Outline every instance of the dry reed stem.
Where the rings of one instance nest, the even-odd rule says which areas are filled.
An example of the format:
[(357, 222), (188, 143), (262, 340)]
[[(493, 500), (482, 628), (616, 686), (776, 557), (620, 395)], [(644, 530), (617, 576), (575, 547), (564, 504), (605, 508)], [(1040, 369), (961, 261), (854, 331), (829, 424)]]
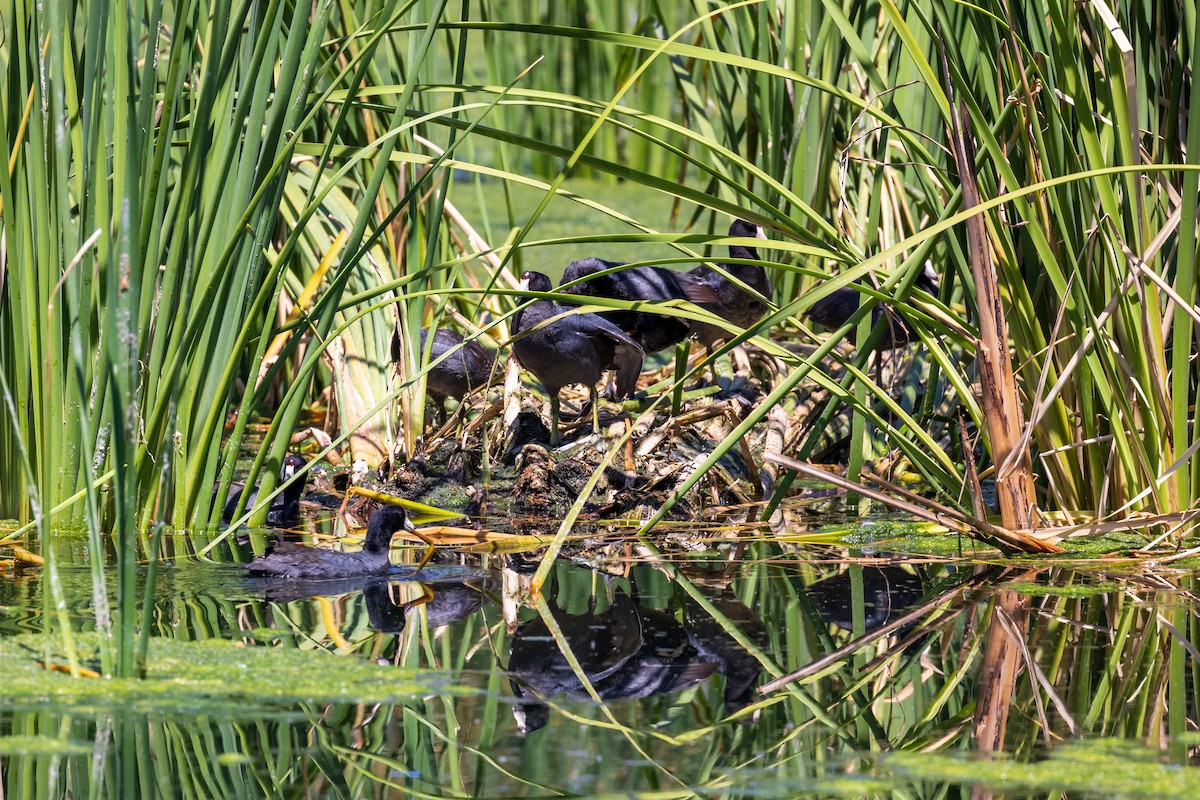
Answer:
[[(982, 410), (988, 429), (994, 463), (1011, 467), (997, 470), (996, 485), (1001, 517), (1006, 528), (1030, 530), (1035, 527), (1035, 496), (1031, 460), (1027, 447), (1022, 447), (1023, 416), (1008, 350), (1008, 332), (998, 286), (996, 271), (982, 215), (975, 215), (966, 221), (967, 248), (977, 295), (980, 336), (977, 342), (977, 360), (980, 375)], [(961, 101), (956, 100), (943, 44), (939, 44), (947, 92), (951, 99), (951, 144), (962, 189), (962, 208), (967, 210), (980, 204), (981, 199), (974, 173), (975, 153), (969, 118)]]

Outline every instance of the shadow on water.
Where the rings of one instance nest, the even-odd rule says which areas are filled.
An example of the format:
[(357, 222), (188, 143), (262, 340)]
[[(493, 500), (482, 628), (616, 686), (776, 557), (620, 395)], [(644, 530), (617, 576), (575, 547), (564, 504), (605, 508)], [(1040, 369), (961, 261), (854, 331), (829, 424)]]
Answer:
[[(1190, 761), (1196, 735), (1173, 727), (1172, 713), (1194, 721), (1197, 708), (1186, 668), (1197, 627), (1191, 573), (1127, 576), (1057, 567), (990, 567), (962, 558), (880, 556), (830, 545), (797, 549), (768, 540), (729, 550), (645, 554), (598, 570), (561, 560), (540, 595), (530, 593), (531, 571), (522, 559), (490, 555), (434, 565), (415, 583), (403, 571), (384, 578), (280, 583), (247, 580), (238, 566), (179, 558), (157, 575), (148, 671), (143, 681), (72, 679), (58, 672), (57, 637), (44, 635), (40, 576), (27, 570), (0, 585), (0, 655), (7, 686), (0, 703), (0, 766), (6, 796), (324, 797), (638, 795), (675, 796), (978, 796), (1033, 797), (1052, 792), (1164, 797), (1197, 796)], [(972, 755), (979, 699), (998, 678), (985, 669), (988, 641), (1010, 636), (1019, 654), (1011, 688), (1004, 759)], [(80, 651), (85, 656), (96, 647), (88, 571), (64, 553), (60, 569)], [(1013, 757), (1027, 763), (1017, 778), (1011, 769)]]

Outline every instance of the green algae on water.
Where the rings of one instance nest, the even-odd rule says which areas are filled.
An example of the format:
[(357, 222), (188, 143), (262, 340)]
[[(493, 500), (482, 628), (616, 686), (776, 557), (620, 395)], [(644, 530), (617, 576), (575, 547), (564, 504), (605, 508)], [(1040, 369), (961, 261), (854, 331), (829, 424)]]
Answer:
[[(394, 703), (434, 692), (455, 691), (447, 674), (381, 665), (357, 657), (271, 646), (249, 646), (226, 640), (183, 641), (157, 638), (151, 642), (147, 671), (142, 679), (76, 678), (38, 666), (36, 653), (41, 653), (47, 641), (43, 635), (31, 634), (0, 638), (0, 669), (6, 677), (3, 705), (20, 708), (43, 703), (91, 708), (134, 707), (149, 703), (155, 708), (218, 705), (225, 707), (258, 703), (269, 705), (304, 703)], [(81, 658), (98, 647), (100, 638), (93, 633), (75, 634)]]
[(1106, 581), (1091, 584), (1081, 583), (1060, 586), (1027, 582), (1016, 582), (1004, 584), (1004, 588), (1026, 596), (1039, 597), (1081, 598), (1111, 593), (1120, 589), (1119, 584), (1111, 581)]
[(1069, 742), (1053, 750), (1045, 760), (1031, 763), (1017, 762), (1000, 753), (992, 758), (955, 756), (928, 752), (895, 752), (881, 757), (880, 768), (883, 773), (918, 781), (948, 781), (1010, 792), (1029, 791), (1040, 795), (1058, 790), (1071, 796), (1086, 795), (1188, 800), (1200, 796), (1200, 769), (1165, 762), (1165, 753), (1134, 742), (1110, 739)]

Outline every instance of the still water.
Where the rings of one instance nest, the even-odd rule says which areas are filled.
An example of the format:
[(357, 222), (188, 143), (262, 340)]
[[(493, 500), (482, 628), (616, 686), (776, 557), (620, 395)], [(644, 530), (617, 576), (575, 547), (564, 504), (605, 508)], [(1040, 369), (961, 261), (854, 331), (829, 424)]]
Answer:
[[(539, 598), (529, 590), (537, 555), (445, 555), (414, 582), (403, 570), (388, 579), (286, 584), (247, 580), (237, 565), (181, 557), (162, 566), (156, 581), (149, 662), (141, 682), (70, 677), (52, 669), (65, 663), (61, 632), (43, 610), (41, 571), (18, 571), (0, 583), (0, 655), (6, 688), (0, 699), (0, 763), (5, 797), (556, 797), (560, 796), (719, 797), (1200, 796), (1195, 760), (1197, 692), (1194, 580), (1189, 569), (1051, 566), (1043, 562), (993, 562), (963, 554), (913, 556), (922, 543), (895, 538), (864, 545), (791, 543), (761, 538), (697, 551), (635, 541), (559, 562)], [(85, 545), (66, 539), (55, 545), (75, 643), (86, 666), (97, 645)], [(986, 757), (975, 748), (976, 707), (1004, 679), (1011, 689), (1002, 754)], [(986, 669), (988, 644), (999, 637), (1015, 646), (1015, 665), (1007, 678)], [(197, 543), (180, 538), (167, 546), (186, 553)], [(246, 543), (221, 558), (249, 557)]]

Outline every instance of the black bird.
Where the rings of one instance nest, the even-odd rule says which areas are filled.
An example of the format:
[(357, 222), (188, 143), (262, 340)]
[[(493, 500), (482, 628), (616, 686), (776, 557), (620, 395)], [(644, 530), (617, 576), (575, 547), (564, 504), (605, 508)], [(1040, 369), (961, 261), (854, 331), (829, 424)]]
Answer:
[[(285, 486), (284, 491), (275, 497), (268, 512), (267, 525), (274, 527), (285, 525), (295, 520), (299, 514), (299, 502), (307, 484), (307, 472), (302, 478), (292, 479), (307, 463), (303, 457), (297, 454), (289, 454), (282, 462), (280, 476), (280, 484)], [(234, 513), (245, 487), (242, 483), (234, 482), (231, 486), (222, 516), (224, 522), (232, 521)], [(252, 508), (257, 498), (258, 488), (251, 489), (244, 508)]]
[[(513, 636), (508, 667), (511, 688), (518, 701), (513, 710), (521, 735), (543, 728), (549, 720), (549, 709), (541, 700), (559, 695), (587, 697), (574, 670), (560, 650), (544, 619), (537, 617), (522, 624)], [(644, 642), (640, 617), (633, 599), (616, 592), (604, 613), (572, 615), (551, 606), (551, 614), (583, 672), (594, 685), (616, 673), (639, 652)]]
[[(577, 295), (610, 298), (635, 302), (685, 300), (698, 304), (720, 302), (720, 296), (702, 281), (690, 274), (653, 266), (634, 267), (602, 275), (595, 274), (624, 264), (593, 258), (587, 258), (570, 263), (564, 272), (560, 291)], [(677, 344), (691, 333), (691, 324), (687, 319), (631, 310), (600, 311), (601, 316), (617, 325), (639, 344), (646, 354), (657, 352)]]
[[(805, 314), (809, 320), (831, 330), (841, 327), (860, 306), (860, 292), (852, 286), (844, 286), (814, 304)], [(913, 334), (907, 322), (884, 303), (877, 301), (871, 307), (872, 325), (876, 324), (886, 314), (884, 327), (877, 345), (878, 350), (892, 350), (904, 346), (913, 340)], [(938, 279), (928, 264), (915, 280), (914, 285), (931, 294), (936, 294), (938, 290)]]
[(390, 543), (393, 535), (401, 530), (415, 532), (403, 509), (397, 506), (387, 505), (375, 511), (370, 518), (362, 550), (354, 553), (343, 553), (287, 542), (280, 542), (273, 551), (254, 560), (247, 565), (248, 572), (253, 575), (290, 579), (323, 579), (385, 574), (390, 568)]
[[(648, 608), (618, 592), (604, 614), (570, 615), (551, 607), (551, 614), (579, 667), (602, 701), (641, 698), (668, 692), (678, 692), (700, 683), (719, 670), (721, 662), (701, 656), (671, 611)], [(590, 697), (573, 666), (568, 662), (540, 616), (522, 624), (513, 637), (509, 662), (510, 686), (518, 703), (512, 708), (520, 734), (525, 735), (549, 723), (549, 708), (544, 701), (557, 697), (586, 702)]]
[[(559, 443), (558, 426), (560, 407), (558, 394), (562, 387), (573, 384), (588, 385), (592, 400), (593, 412), (598, 414), (596, 384), (604, 370), (615, 370), (615, 381), (609, 392), (611, 398), (624, 398), (635, 389), (645, 354), (637, 342), (614, 324), (594, 313), (573, 313), (543, 324), (571, 309), (550, 300), (539, 300), (518, 311), (512, 321), (513, 351), (519, 363), (539, 380), (550, 399), (550, 425), (551, 447)], [(549, 293), (554, 288), (548, 276), (536, 272), (525, 272), (522, 277), (522, 289)]]
[[(429, 356), (429, 363), (433, 363), (446, 354), (452, 353), (431, 368), (426, 375), (426, 392), (443, 410), (446, 399), (453, 398), (460, 400), (473, 391), (486, 386), (493, 376), (494, 355), (475, 340), (465, 343), (461, 334), (449, 328), (439, 328), (435, 333)], [(400, 361), (401, 356), (401, 340), (398, 332), (394, 332), (391, 345), (392, 360)], [(427, 342), (427, 331), (423, 330), (420, 336), (420, 345), (423, 353)]]
[[(691, 270), (689, 274), (713, 290), (721, 298), (715, 303), (700, 303), (701, 307), (743, 328), (749, 328), (767, 313), (769, 306), (756, 296), (749, 293), (728, 278), (706, 266), (702, 265)], [(762, 297), (770, 298), (772, 293), (771, 280), (762, 264), (737, 264), (727, 263), (721, 265), (725, 272), (740, 281)], [(718, 326), (693, 321), (691, 328), (698, 340), (710, 353), (716, 343), (731, 338), (730, 332)], [(732, 237), (764, 238), (761, 228), (748, 221), (738, 219), (731, 224), (728, 235)], [(729, 245), (730, 258), (758, 261), (760, 257), (756, 248), (742, 245)]]
[[(685, 602), (683, 625), (689, 641), (703, 659), (715, 662), (719, 665), (717, 671), (725, 676), (724, 701), (726, 714), (733, 714), (753, 702), (758, 678), (763, 667), (756, 657), (745, 650), (711, 614), (690, 596)], [(759, 615), (730, 592), (708, 597), (709, 602), (720, 612), (726, 625), (733, 623), (743, 636), (765, 651), (769, 641), (766, 628)], [(758, 718), (756, 714), (743, 720), (749, 722)]]

